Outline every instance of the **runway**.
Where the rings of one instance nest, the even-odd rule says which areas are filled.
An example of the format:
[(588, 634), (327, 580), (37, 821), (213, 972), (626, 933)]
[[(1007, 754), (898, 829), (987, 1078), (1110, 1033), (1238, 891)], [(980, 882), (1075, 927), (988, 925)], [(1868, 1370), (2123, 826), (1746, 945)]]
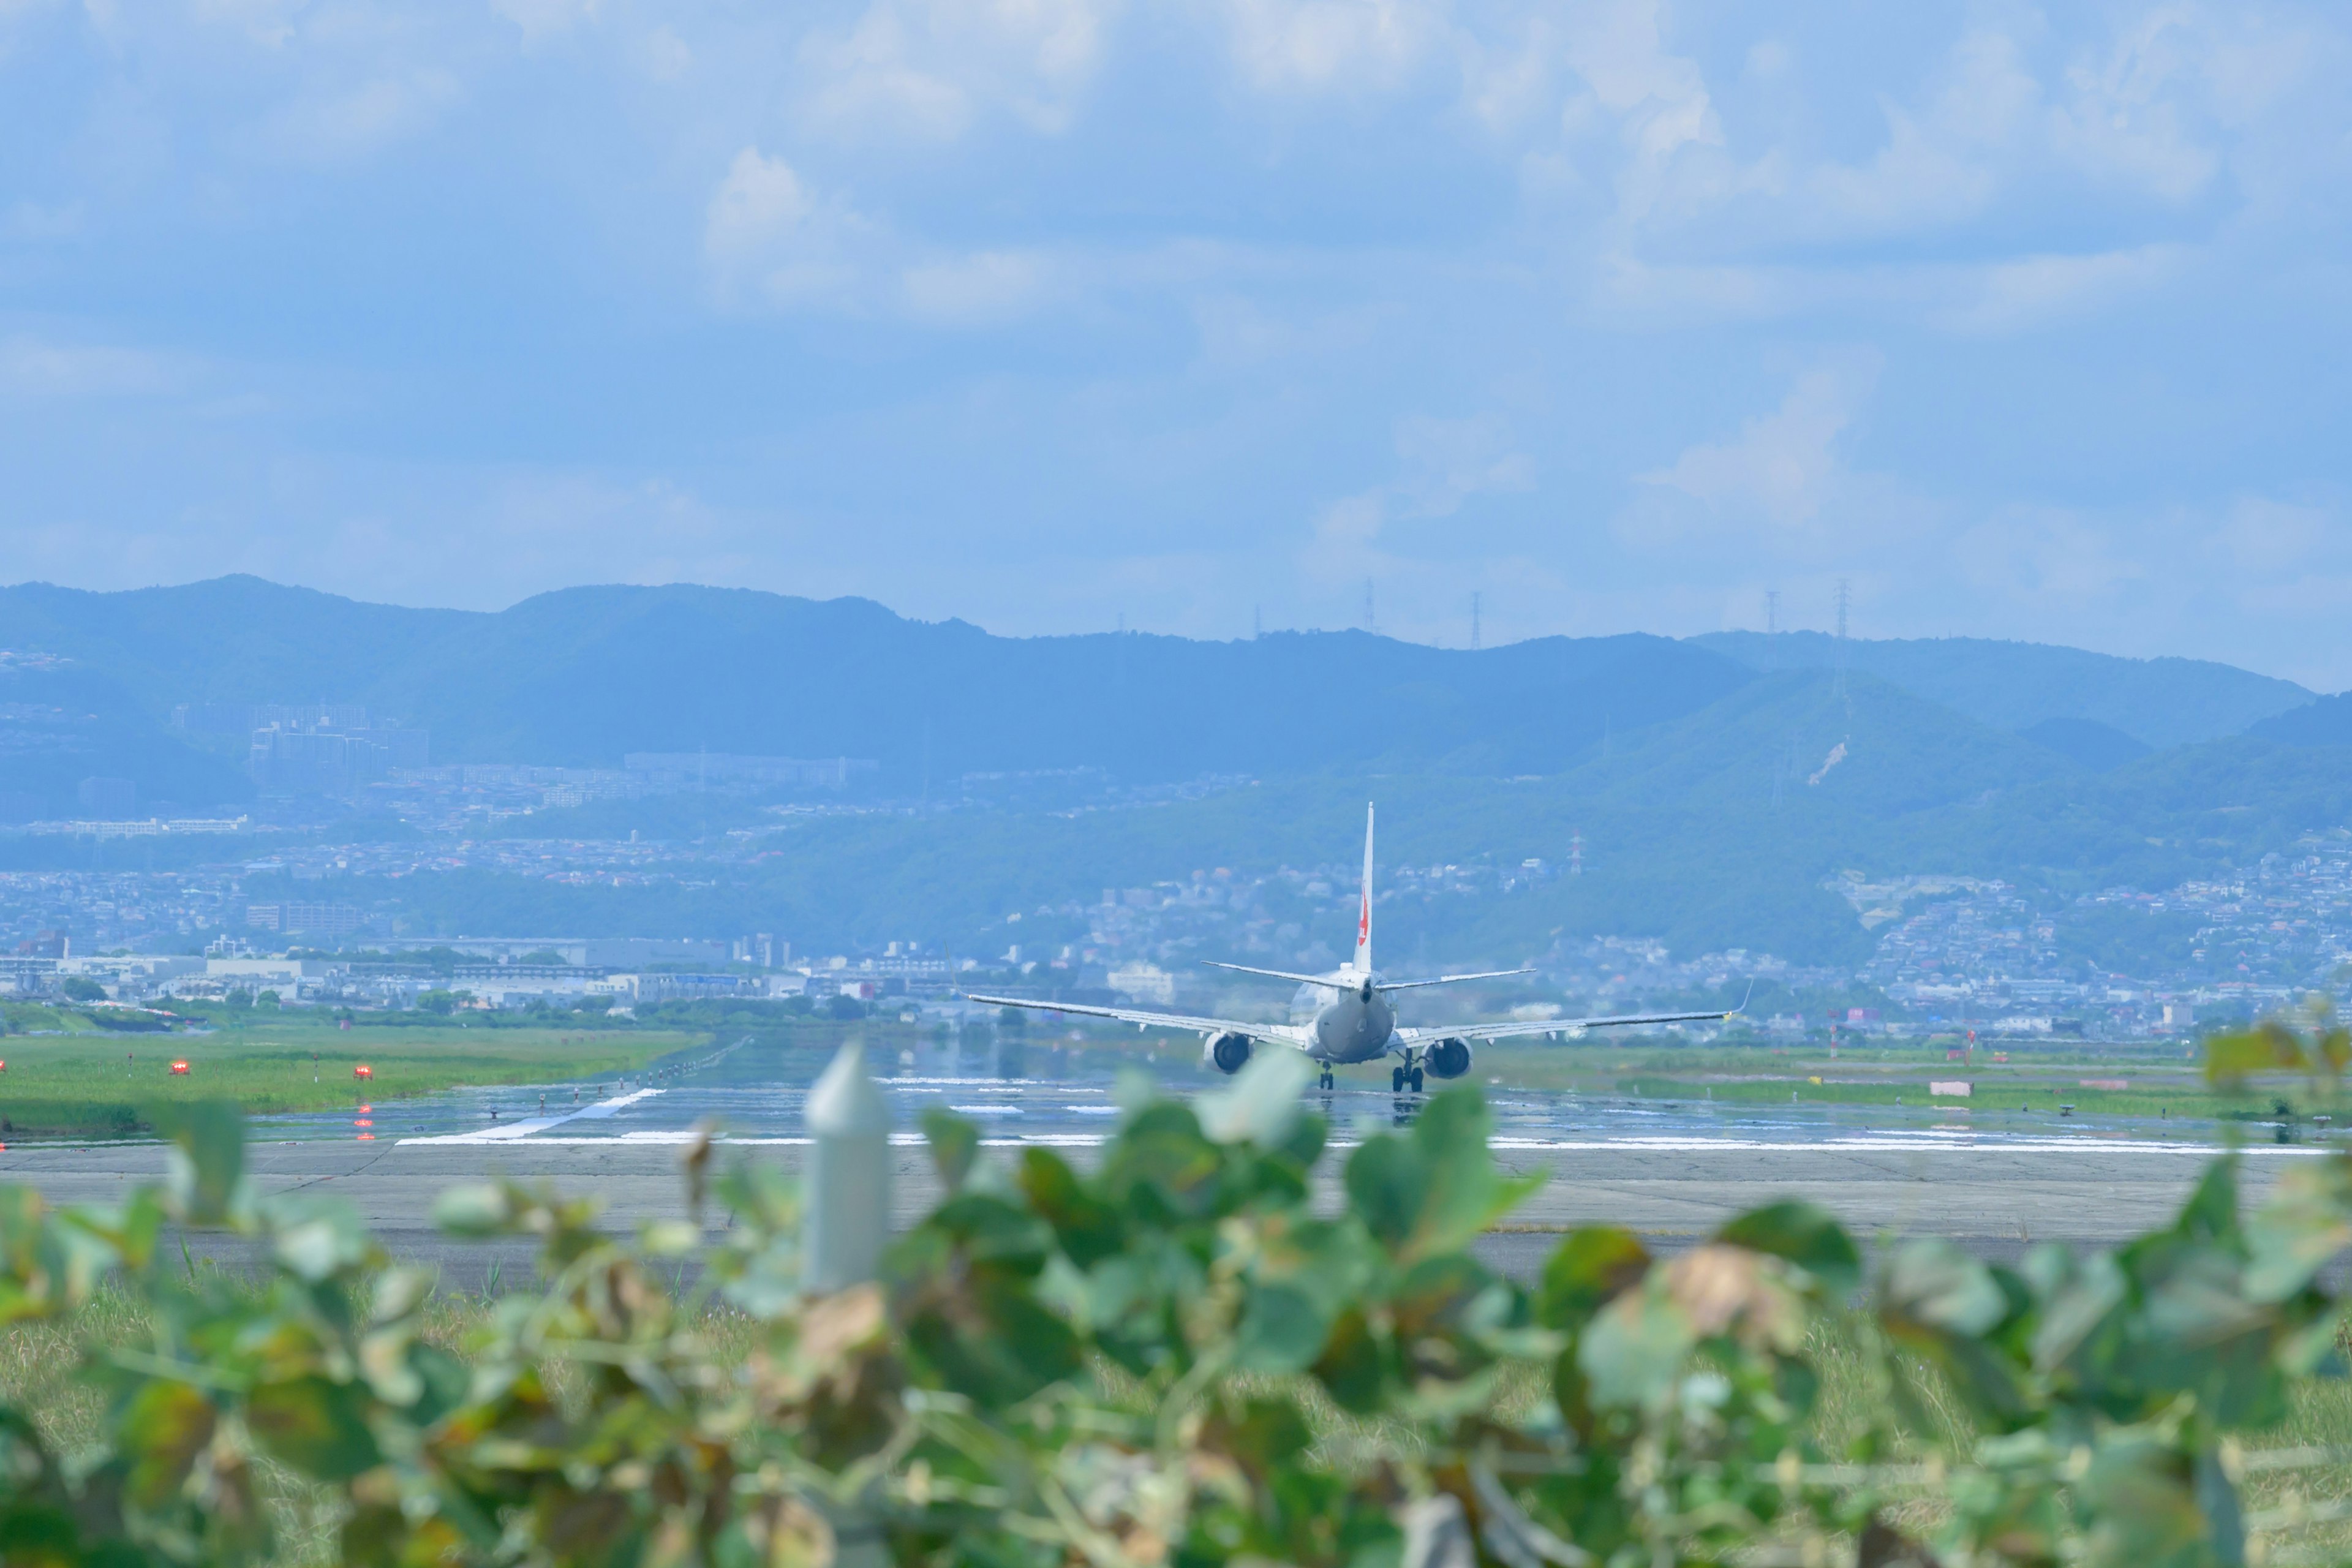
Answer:
[[(1597, 1222), (1628, 1226), (1668, 1251), (1706, 1236), (1731, 1215), (1778, 1197), (1801, 1197), (1830, 1209), (1862, 1237), (1942, 1235), (1985, 1257), (2010, 1258), (2038, 1240), (2106, 1246), (2166, 1223), (2217, 1148), (2212, 1127), (2182, 1122), (2124, 1124), (1941, 1107), (1745, 1106), (1530, 1091), (1489, 1082), (1497, 1162), (1546, 1183), (1479, 1250), (1496, 1266), (1530, 1278), (1567, 1228)], [(684, 1055), (646, 1078), (475, 1090), (254, 1123), (247, 1168), (262, 1191), (331, 1191), (350, 1200), (394, 1255), (439, 1266), (453, 1284), (474, 1287), (496, 1268), (511, 1279), (529, 1267), (527, 1247), (452, 1243), (430, 1227), (432, 1200), (443, 1188), (502, 1174), (594, 1196), (615, 1229), (687, 1214), (677, 1155), (703, 1124), (721, 1129), (724, 1159), (751, 1159), (796, 1170), (806, 1154), (802, 1118), (808, 1088), (828, 1058), (786, 1042), (748, 1038)], [(978, 1054), (943, 1046), (876, 1064), (896, 1124), (893, 1204), (898, 1225), (911, 1223), (940, 1195), (917, 1126), (923, 1109), (942, 1104), (978, 1121), (994, 1158), (1039, 1143), (1088, 1164), (1115, 1127), (1137, 1058), (1121, 1053), (1003, 1041)], [(163, 1150), (151, 1143), (14, 1146), (0, 1152), (0, 1181), (29, 1183), (58, 1203), (110, 1200), (163, 1173)], [(1305, 1097), (1330, 1123), (1334, 1149), (1318, 1173), (1318, 1202), (1336, 1209), (1346, 1151), (1374, 1133), (1410, 1128), (1423, 1100), (1343, 1080), (1340, 1089)], [(1186, 1057), (1145, 1062), (1158, 1092), (1194, 1096), (1223, 1083)], [(2256, 1193), (2309, 1145), (2249, 1145), (2244, 1184)], [(234, 1255), (220, 1237), (192, 1237), (192, 1250)]]

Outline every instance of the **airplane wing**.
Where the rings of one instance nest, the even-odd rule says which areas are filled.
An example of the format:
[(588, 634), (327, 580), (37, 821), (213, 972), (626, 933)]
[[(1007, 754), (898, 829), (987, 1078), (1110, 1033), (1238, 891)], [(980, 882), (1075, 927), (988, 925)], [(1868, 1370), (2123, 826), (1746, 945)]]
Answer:
[(1517, 976), (1535, 973), (1534, 968), (1519, 968), (1515, 970), (1449, 974), (1420, 979), (1381, 983), (1375, 987), (1377, 991), (1385, 992), (1496, 978)]
[(1619, 1016), (1615, 1016), (1512, 1021), (1473, 1025), (1405, 1027), (1397, 1028), (1391, 1041), (1397, 1047), (1416, 1047), (1444, 1038), (1480, 1041), (1601, 1027), (1706, 1021), (1727, 1021), (1741, 1010), (1737, 1008), (1706, 1012)]
[(1337, 991), (1355, 989), (1357, 982), (1339, 979), (1325, 975), (1316, 975), (1248, 966), (1217, 961), (1200, 961), (1205, 965), (1239, 973), (1293, 981), (1323, 987)]
[(1308, 1030), (1303, 1026), (1247, 1022), (1169, 1014), (1149, 1010), (967, 994), (967, 1000), (984, 1004), (1106, 1018), (1144, 1026), (1200, 1032), (1238, 1033), (1260, 1040), (1277, 1041), (1303, 1047), (1308, 1043)]

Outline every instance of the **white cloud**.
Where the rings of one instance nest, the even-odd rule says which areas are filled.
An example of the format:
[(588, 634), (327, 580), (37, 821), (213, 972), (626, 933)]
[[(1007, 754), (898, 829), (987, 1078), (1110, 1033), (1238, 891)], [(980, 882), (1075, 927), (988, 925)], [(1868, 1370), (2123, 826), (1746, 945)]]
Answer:
[(1944, 327), (1966, 332), (2001, 332), (2036, 326), (2096, 310), (2122, 308), (2162, 286), (2190, 262), (2191, 251), (2178, 244), (2157, 244), (2102, 254), (2032, 256), (1996, 261), (1965, 272), (1948, 301), (1931, 312), (1931, 320)]
[(847, 31), (814, 31), (801, 45), (802, 62), (812, 84), (804, 108), (812, 122), (836, 134), (857, 139), (949, 142), (962, 136), (984, 113), (1000, 110), (1034, 131), (1053, 134), (1069, 127), (1100, 59), (1113, 0), (876, 0)]
[(1324, 89), (1375, 89), (1391, 86), (1412, 71), (1448, 34), (1440, 6), (1417, 0), (1229, 0), (1227, 13), (1235, 62), (1253, 85), (1264, 90)]
[(968, 326), (997, 324), (1025, 313), (1040, 300), (1052, 270), (1049, 263), (1037, 253), (991, 251), (921, 263), (906, 268), (901, 279), (907, 308), (918, 319), (943, 325)]
[(862, 270), (852, 252), (866, 226), (845, 206), (823, 205), (786, 160), (747, 146), (738, 153), (707, 206), (703, 247), (723, 300), (735, 301), (749, 298), (779, 306), (844, 299), (858, 286)]
[(674, 82), (682, 79), (692, 67), (695, 58), (691, 47), (676, 33), (667, 26), (660, 26), (645, 36), (638, 46), (638, 58), (646, 73), (657, 81)]
[(599, 0), (492, 0), (493, 8), (520, 29), (527, 42), (534, 42), (568, 31), (596, 17)]
[(20, 336), (0, 342), (0, 395), (39, 401), (62, 399), (155, 395), (178, 390), (188, 383), (191, 368), (166, 356), (141, 350), (96, 345), (58, 343)]
[(1299, 563), (1309, 581), (1327, 585), (1427, 568), (1427, 561), (1407, 557), (1431, 555), (1428, 539), (1398, 532), (1407, 525), (1421, 526), (1451, 520), (1473, 496), (1528, 491), (1534, 487), (1534, 466), (1527, 455), (1516, 448), (1505, 422), (1492, 416), (1456, 419), (1410, 416), (1398, 420), (1393, 437), (1400, 472), (1394, 480), (1328, 504), (1315, 518), (1310, 537)]
[(2123, 554), (2112, 531), (2095, 519), (2070, 509), (2044, 506), (2010, 506), (1960, 531), (1952, 555), (1966, 580), (2022, 615), (2097, 615), (2150, 575), (2145, 560)]
[(2141, 188), (2165, 201), (2186, 202), (2208, 186), (2221, 164), (2218, 153), (2188, 125), (2205, 70), (2203, 55), (2214, 41), (2188, 5), (2160, 5), (2126, 28), (2105, 59), (2082, 59), (2067, 68), (2068, 101), (2055, 109), (2051, 119), (2054, 151), (2095, 177)]
[(1622, 530), (1656, 543), (1697, 528), (1761, 531), (1794, 541), (1821, 534), (1826, 513), (1851, 480), (1838, 447), (1876, 379), (1876, 356), (1860, 355), (1801, 374), (1778, 409), (1746, 422), (1736, 437), (1723, 442), (1696, 444), (1685, 450), (1671, 468), (1637, 475), (1637, 483), (1696, 505), (1643, 506), (1622, 521)]
[(278, 155), (301, 163), (329, 163), (367, 157), (430, 129), (461, 93), (457, 73), (438, 66), (427, 66), (351, 84), (321, 85), (306, 92), (279, 113), (268, 140)]

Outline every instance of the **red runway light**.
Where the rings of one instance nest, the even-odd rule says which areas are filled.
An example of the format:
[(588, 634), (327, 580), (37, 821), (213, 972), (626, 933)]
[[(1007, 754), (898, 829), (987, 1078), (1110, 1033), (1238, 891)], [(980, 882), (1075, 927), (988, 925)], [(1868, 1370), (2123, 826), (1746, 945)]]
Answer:
[(372, 1120), (362, 1118), (355, 1120), (355, 1126), (363, 1127), (373, 1127)]
[(362, 1079), (372, 1079), (373, 1075), (372, 1068), (365, 1064), (359, 1064), (353, 1069), (355, 1078)]
[(184, 1059), (173, 1061), (169, 1069), (173, 1076), (186, 1076), (190, 1070), (189, 1063)]
[(373, 1141), (374, 1135), (371, 1132), (362, 1132), (357, 1134), (357, 1141)]
[(363, 1103), (357, 1108), (362, 1114), (372, 1114), (372, 1106)]

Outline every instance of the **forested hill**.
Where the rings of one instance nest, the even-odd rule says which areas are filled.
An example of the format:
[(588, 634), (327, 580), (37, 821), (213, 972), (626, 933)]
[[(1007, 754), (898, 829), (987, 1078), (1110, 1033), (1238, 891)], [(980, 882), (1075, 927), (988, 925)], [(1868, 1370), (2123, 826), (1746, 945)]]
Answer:
[(1543, 638), (1478, 651), (1427, 647), (1350, 630), (1215, 643), (1140, 634), (1003, 638), (961, 622), (913, 622), (874, 604), (692, 586), (575, 588), (540, 595), (499, 613), (402, 609), (236, 576), (185, 585), (104, 595), (31, 584), (0, 589), (0, 649), (62, 656), (115, 683), (157, 722), (179, 701), (359, 702), (431, 730), (439, 759), (614, 765), (627, 752), (687, 750), (880, 759), (895, 775), (1097, 766), (1127, 782), (1375, 767), (1499, 775), (1556, 773), (1598, 749), (1604, 737), (1691, 715), (1764, 674), (1846, 665), (2001, 731), (2021, 731), (2097, 770), (2153, 750), (2230, 735), (2313, 700), (2302, 687), (2215, 663), (2174, 658), (2133, 660), (2062, 647), (1965, 638), (1844, 643), (1813, 633)]
[(912, 622), (872, 603), (686, 586), (582, 588), (544, 595), (497, 614), (399, 610), (236, 576), (179, 588), (99, 595), (35, 584), (0, 590), (0, 647), (64, 656), (120, 680), (160, 719), (178, 701), (355, 701), (430, 729), (437, 758), (615, 766), (627, 752), (677, 751), (877, 758), (899, 780), (983, 771), (1098, 767), (1129, 783), (1390, 766), (1507, 774), (1557, 772), (1609, 732), (1690, 713), (1753, 679), (1739, 662), (1681, 641), (1647, 636), (1538, 639), (1480, 652), (1438, 649), (1356, 632), (1283, 635), (1225, 644), (1137, 634), (1008, 639), (962, 623)]
[(1761, 633), (1727, 632), (1689, 638), (1759, 671), (1846, 668), (1877, 677), (1999, 729), (2022, 731), (2053, 721), (2062, 725), (2093, 722), (2155, 749), (2221, 738), (2313, 700), (2314, 693), (2297, 684), (2213, 662), (2176, 658), (2135, 659), (2048, 645), (1962, 637), (1903, 640), (1840, 640), (1820, 632)]

